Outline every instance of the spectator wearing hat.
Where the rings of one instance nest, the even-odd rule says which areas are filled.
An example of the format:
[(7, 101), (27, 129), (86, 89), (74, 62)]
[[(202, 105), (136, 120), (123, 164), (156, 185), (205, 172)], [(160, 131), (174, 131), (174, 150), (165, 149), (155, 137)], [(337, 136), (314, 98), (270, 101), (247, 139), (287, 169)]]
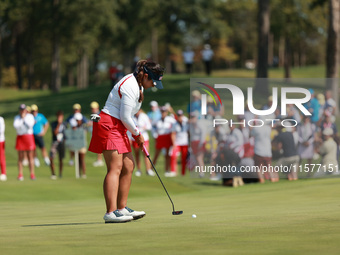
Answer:
[(321, 167), (317, 170), (319, 171), (315, 172), (314, 177), (319, 177), (323, 176), (327, 174), (339, 174), (338, 164), (337, 157), (337, 145), (333, 138), (333, 129), (328, 127), (324, 129), (322, 133), (323, 135), (324, 141), (320, 148), (318, 148), (318, 151), (322, 158), (321, 163)]
[[(135, 115), (134, 120), (136, 124), (144, 138), (144, 145), (146, 148), (148, 152), (149, 150), (149, 136), (148, 132), (152, 127), (151, 122), (148, 116), (144, 112), (142, 109), (139, 109), (137, 113)], [(136, 141), (132, 138), (132, 145), (134, 152), (136, 161), (137, 169), (134, 174), (139, 177), (142, 175), (141, 166), (140, 154), (144, 155), (144, 160), (146, 169), (146, 174), (150, 176), (155, 176), (155, 172), (152, 169), (151, 163), (150, 162), (142, 151), (141, 148)]]
[(165, 176), (168, 177), (172, 177), (176, 176), (176, 173), (172, 172), (170, 172), (170, 149), (173, 145), (175, 142), (175, 133), (174, 128), (175, 122), (176, 122), (174, 118), (170, 116), (168, 116), (168, 108), (164, 106), (161, 107), (162, 118), (158, 121), (157, 122), (155, 126), (155, 133), (157, 137), (156, 139), (156, 143), (155, 147), (156, 147), (155, 155), (153, 161), (155, 165), (162, 149), (165, 149)]
[(208, 77), (211, 73), (212, 67), (212, 61), (214, 54), (213, 50), (211, 48), (210, 44), (206, 44), (205, 43), (204, 48), (201, 52), (203, 62), (204, 62), (205, 68), (205, 72)]
[(58, 153), (59, 165), (59, 178), (63, 177), (62, 176), (63, 166), (63, 159), (65, 156), (65, 136), (66, 124), (64, 121), (64, 114), (60, 109), (56, 114), (57, 120), (51, 123), (52, 135), (52, 144), (50, 152), (50, 156), (51, 178), (53, 180), (57, 179), (55, 172), (54, 159), (57, 153)]
[(6, 167), (5, 147), (5, 124), (4, 119), (1, 115), (0, 118), (0, 168), (1, 170), (0, 181), (5, 181), (7, 180)]
[(186, 167), (186, 161), (188, 153), (189, 136), (188, 131), (189, 133), (189, 126), (188, 119), (184, 114), (183, 110), (178, 110), (177, 112), (176, 121), (174, 125), (174, 130), (176, 134), (175, 137), (175, 142), (173, 146), (173, 149), (171, 159), (171, 170), (177, 174), (177, 159), (179, 152), (181, 155), (181, 173), (184, 177), (185, 173)]
[(193, 112), (197, 112), (198, 114), (198, 118), (200, 118), (201, 106), (201, 93), (197, 90), (193, 90), (191, 93), (191, 102), (188, 104), (187, 111), (190, 115)]
[(149, 118), (151, 122), (152, 126), (153, 126), (161, 119), (162, 115), (157, 102), (158, 101), (152, 101), (150, 102), (150, 106), (151, 110), (147, 113), (147, 115)]
[(24, 180), (23, 171), (23, 166), (22, 162), (24, 157), (24, 153), (27, 152), (28, 156), (29, 165), (30, 173), (30, 177), (33, 181), (37, 178), (35, 176), (34, 165), (34, 151), (36, 148), (33, 132), (33, 127), (35, 123), (34, 116), (27, 112), (25, 103), (19, 106), (19, 114), (15, 116), (14, 120), (13, 125), (16, 130), (17, 136), (16, 141), (16, 145), (15, 147), (18, 152), (18, 168), (19, 172), (18, 176), (18, 180), (22, 181)]
[[(100, 111), (98, 102), (94, 101), (92, 101), (90, 105), (91, 110), (91, 114), (98, 114), (99, 116)], [(97, 153), (97, 158), (95, 162), (93, 164), (94, 167), (99, 167), (104, 165), (104, 163), (102, 159), (102, 155), (100, 152), (98, 155)], [(93, 121), (90, 120), (88, 123), (89, 125), (89, 130), (92, 134)]]
[[(75, 103), (73, 106), (73, 114), (69, 115), (67, 119), (66, 118), (66, 123), (72, 127), (71, 122), (75, 123), (74, 122), (74, 115), (77, 113), (81, 113), (81, 105), (79, 103)], [(69, 165), (72, 166), (74, 165), (74, 161), (73, 160), (74, 156), (74, 152), (72, 151), (70, 151), (70, 156)], [(83, 115), (82, 116), (82, 122), (83, 124), (87, 124), (88, 122), (87, 118)]]
[[(84, 122), (83, 124), (83, 116), (80, 112), (76, 112), (78, 113), (75, 113), (73, 118), (70, 121), (71, 128), (74, 130), (79, 129), (83, 130), (85, 133), (87, 126)], [(87, 178), (86, 173), (85, 154), (86, 156), (87, 149), (86, 144), (85, 146), (81, 148), (78, 150), (79, 154), (79, 171), (81, 172), (81, 176), (84, 180), (85, 179)]]
[[(47, 151), (45, 147), (44, 140), (43, 138), (47, 131), (49, 127), (49, 123), (45, 116), (41, 113), (38, 112), (38, 106), (34, 103), (31, 107), (32, 113), (34, 117), (35, 121), (35, 123), (33, 127), (33, 131), (35, 143), (41, 150), (44, 161), (47, 166), (51, 165), (50, 164), (50, 160), (48, 156)], [(38, 167), (40, 166), (40, 162), (37, 156), (37, 153), (35, 149), (34, 154), (34, 158), (35, 166)]]

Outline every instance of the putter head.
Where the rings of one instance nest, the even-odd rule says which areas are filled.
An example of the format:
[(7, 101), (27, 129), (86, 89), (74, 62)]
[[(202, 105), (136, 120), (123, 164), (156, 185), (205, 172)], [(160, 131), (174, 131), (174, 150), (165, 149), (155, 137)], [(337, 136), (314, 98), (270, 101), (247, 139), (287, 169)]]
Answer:
[(173, 210), (172, 215), (179, 215), (183, 214), (183, 211), (174, 211)]

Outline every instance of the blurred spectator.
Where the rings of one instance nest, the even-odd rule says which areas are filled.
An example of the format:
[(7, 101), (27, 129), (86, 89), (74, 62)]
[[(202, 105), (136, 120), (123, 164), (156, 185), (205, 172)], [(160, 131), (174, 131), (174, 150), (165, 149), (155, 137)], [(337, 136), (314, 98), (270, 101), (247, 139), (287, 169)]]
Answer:
[[(71, 122), (75, 123), (74, 115), (77, 113), (81, 113), (81, 105), (77, 103), (73, 105), (73, 114), (69, 115), (67, 119), (66, 118), (66, 123), (72, 127)], [(70, 151), (70, 156), (69, 165), (72, 166), (74, 165), (74, 159), (73, 161), (74, 156), (74, 152), (72, 151)], [(82, 121), (83, 125), (88, 123), (88, 122), (87, 118), (83, 115), (81, 115), (82, 117)], [(80, 116), (79, 114), (78, 116)]]
[[(71, 118), (70, 124), (73, 130), (79, 129), (84, 131), (85, 133), (86, 129), (86, 125), (83, 121), (83, 116), (80, 112), (74, 114), (74, 118), (72, 120)], [(83, 147), (78, 150), (79, 154), (79, 171), (81, 171), (81, 176), (84, 180), (85, 179), (87, 178), (86, 174), (86, 170), (85, 157), (87, 150), (86, 146)]]
[(175, 135), (174, 128), (175, 120), (172, 116), (168, 116), (168, 109), (164, 106), (161, 107), (162, 118), (158, 121), (157, 122), (155, 126), (155, 131), (157, 136), (156, 141), (156, 149), (154, 159), (153, 161), (155, 165), (162, 149), (165, 149), (165, 176), (168, 177), (174, 177), (176, 174), (172, 172), (168, 171), (170, 170), (170, 149), (173, 145), (175, 142)]
[(120, 71), (117, 69), (117, 65), (116, 62), (113, 61), (111, 64), (111, 65), (109, 69), (109, 79), (110, 77), (112, 88), (115, 85), (118, 80), (117, 79), (117, 73)]
[[(144, 138), (144, 145), (146, 148), (148, 152), (149, 150), (149, 136), (148, 131), (152, 128), (150, 120), (148, 116), (144, 113), (142, 109), (140, 109), (135, 115), (135, 122), (141, 133)], [(155, 176), (155, 172), (152, 169), (151, 163), (150, 162), (144, 154), (141, 149), (139, 145), (133, 139), (132, 144), (132, 146), (134, 150), (137, 168), (136, 172), (135, 170), (135, 175), (139, 177), (140, 176), (142, 175), (141, 169), (140, 154), (144, 155), (144, 160), (146, 168), (146, 174), (150, 176)]]
[(197, 112), (198, 114), (198, 116), (196, 117), (200, 118), (201, 108), (201, 93), (197, 90), (193, 90), (191, 93), (191, 100), (189, 104), (188, 103), (187, 111), (189, 114), (193, 112)]
[(316, 173), (315, 171), (314, 177), (321, 177), (327, 174), (339, 174), (338, 164), (337, 157), (337, 145), (333, 138), (332, 139), (333, 134), (333, 130), (330, 128), (325, 128), (322, 133), (324, 138), (324, 142), (319, 149), (318, 147), (319, 153), (322, 157), (321, 164), (321, 166)]
[(182, 54), (183, 58), (186, 68), (186, 73), (188, 74), (192, 73), (193, 69), (194, 55), (196, 54), (192, 51), (190, 46), (187, 46), (185, 50)]
[[(192, 154), (191, 156), (193, 156), (195, 160), (196, 164), (199, 168), (199, 175), (200, 177), (204, 177), (204, 172), (200, 170), (204, 168), (204, 157), (206, 138), (206, 129), (202, 123), (202, 120), (199, 119), (199, 113), (196, 111), (190, 113), (189, 129), (190, 137), (190, 147)], [(189, 167), (192, 168), (192, 166)]]
[[(309, 167), (312, 162), (314, 154), (314, 138), (316, 131), (316, 126), (312, 124), (309, 117), (308, 116), (304, 116), (303, 118), (303, 122), (298, 125), (297, 129), (299, 137), (298, 149), (298, 153), (300, 157), (300, 162), (301, 164), (301, 160), (306, 159), (307, 161), (307, 165), (308, 169)], [(308, 176), (310, 172), (311, 171), (308, 171)]]
[[(90, 103), (91, 113), (92, 114), (99, 114), (100, 112), (99, 106), (98, 102), (94, 101)], [(104, 163), (102, 159), (102, 154), (97, 154), (97, 158), (95, 162), (93, 164), (94, 167), (99, 167), (104, 165)], [(88, 123), (90, 128), (89, 129), (89, 130), (92, 134), (92, 130), (93, 122), (91, 120)]]
[[(243, 158), (244, 156), (244, 139), (242, 131), (233, 124), (234, 125), (230, 125), (230, 133), (228, 137), (226, 142), (226, 146), (227, 148), (232, 150), (238, 155), (239, 159)], [(230, 172), (229, 175), (232, 179), (233, 187), (241, 186), (244, 184), (240, 171), (240, 161), (238, 165), (236, 167), (236, 171), (234, 172)]]
[(25, 150), (28, 154), (28, 157), (30, 173), (30, 177), (32, 180), (36, 180), (34, 169), (34, 150), (36, 149), (33, 132), (33, 128), (35, 121), (33, 115), (27, 112), (25, 103), (19, 106), (19, 115), (16, 115), (14, 119), (13, 125), (16, 130), (17, 135), (16, 142), (16, 147), (15, 147), (18, 152), (18, 172), (19, 170), (18, 178), (19, 182), (24, 180), (23, 171), (23, 166), (22, 162), (24, 157)]
[(65, 136), (66, 124), (64, 121), (64, 115), (63, 113), (60, 109), (56, 114), (57, 120), (51, 123), (52, 135), (52, 144), (50, 152), (50, 159), (51, 165), (50, 163), (51, 170), (52, 176), (51, 174), (51, 179), (55, 180), (57, 178), (55, 172), (54, 159), (57, 153), (58, 153), (59, 163), (59, 178), (63, 177), (62, 176), (63, 166), (63, 159), (65, 156)]
[[(265, 181), (265, 174), (263, 171), (263, 166), (267, 167), (268, 169), (272, 162), (272, 157), (271, 134), (271, 127), (266, 124), (259, 128), (252, 128), (251, 131), (251, 136), (253, 136), (255, 140), (254, 143), (254, 163), (258, 168), (258, 178), (260, 183), (264, 183)], [(279, 177), (277, 173), (272, 172), (268, 171), (269, 176), (268, 176), (271, 181), (275, 182), (279, 180)]]
[(157, 122), (162, 118), (162, 115), (157, 102), (156, 101), (152, 101), (150, 102), (151, 112), (150, 110), (147, 114), (150, 120), (153, 127), (154, 127)]
[(217, 116), (223, 116), (224, 114), (224, 106), (220, 104), (215, 103), (215, 98), (212, 98), (210, 95), (207, 99), (207, 113), (206, 118), (209, 119), (213, 119)]
[(4, 119), (1, 115), (0, 118), (0, 168), (1, 170), (0, 181), (5, 181), (7, 180), (6, 165), (5, 146), (5, 124)]
[(324, 112), (326, 109), (326, 104), (325, 97), (322, 93), (318, 93), (320, 94), (317, 94), (317, 99), (320, 105), (319, 114), (320, 117), (322, 117), (324, 113)]
[(208, 76), (209, 75), (211, 74), (212, 66), (212, 61), (214, 54), (214, 52), (212, 50), (210, 45), (205, 43), (204, 48), (201, 52), (203, 62), (204, 62), (205, 68), (205, 72)]
[[(34, 127), (33, 128), (33, 132), (36, 146), (37, 146), (41, 149), (42, 155), (44, 159), (45, 164), (48, 166), (50, 165), (50, 160), (48, 156), (47, 150), (46, 150), (44, 142), (44, 138), (43, 138), (47, 131), (49, 127), (49, 125), (48, 121), (45, 116), (41, 113), (38, 112), (38, 106), (34, 103), (31, 107), (32, 113), (34, 117), (35, 121)], [(37, 156), (37, 153), (35, 149), (34, 154), (34, 158), (35, 166), (38, 167), (40, 166), (40, 162)]]
[(278, 160), (277, 165), (287, 166), (290, 171), (288, 174), (288, 180), (296, 180), (298, 179), (297, 172), (299, 160), (299, 158), (297, 150), (294, 139), (293, 133), (295, 128), (291, 128), (290, 130), (286, 128), (286, 132), (282, 132), (283, 127), (278, 125), (277, 129), (279, 133), (275, 138), (274, 137), (273, 143), (275, 147), (276, 145), (279, 150), (283, 149), (283, 157), (282, 157)]
[(189, 126), (188, 119), (184, 114), (183, 110), (178, 110), (177, 113), (177, 120), (174, 127), (176, 134), (175, 145), (174, 143), (173, 148), (171, 160), (171, 169), (173, 169), (173, 171), (177, 173), (177, 157), (180, 152), (181, 155), (181, 173), (184, 177), (186, 169), (186, 161), (188, 152), (189, 136), (188, 138)]
[[(27, 152), (24, 152), (24, 157), (22, 162), (23, 164), (23, 166), (28, 166), (29, 162), (28, 161), (28, 157)], [(32, 113), (31, 107), (27, 105), (26, 107), (27, 113)]]
[(304, 104), (304, 107), (312, 114), (311, 118), (311, 122), (313, 123), (317, 123), (319, 120), (319, 115), (320, 105), (318, 101), (315, 97), (315, 94), (313, 89), (309, 89), (309, 90), (311, 94), (311, 100)]
[(336, 102), (332, 97), (332, 92), (331, 90), (327, 90), (325, 93), (325, 101), (324, 110), (328, 110), (333, 116), (335, 114)]

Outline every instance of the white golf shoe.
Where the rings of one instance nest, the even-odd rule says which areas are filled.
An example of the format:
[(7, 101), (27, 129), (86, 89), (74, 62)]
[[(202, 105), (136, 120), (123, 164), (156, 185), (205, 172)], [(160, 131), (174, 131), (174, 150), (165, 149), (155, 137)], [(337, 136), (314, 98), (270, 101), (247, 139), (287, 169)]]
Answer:
[(122, 214), (119, 210), (115, 210), (115, 211), (110, 213), (106, 213), (103, 218), (105, 221), (105, 223), (119, 223), (128, 222), (134, 219), (133, 218), (132, 216), (127, 216)]
[(140, 219), (141, 218), (145, 216), (147, 214), (143, 211), (135, 211), (127, 207), (124, 208), (118, 211), (121, 213), (125, 216), (132, 216), (134, 220)]

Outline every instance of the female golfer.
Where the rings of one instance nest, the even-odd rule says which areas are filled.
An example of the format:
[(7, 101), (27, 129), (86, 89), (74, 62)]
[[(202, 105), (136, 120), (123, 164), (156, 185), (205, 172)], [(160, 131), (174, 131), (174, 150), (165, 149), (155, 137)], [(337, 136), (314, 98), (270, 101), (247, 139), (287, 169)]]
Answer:
[(124, 77), (114, 86), (110, 93), (103, 109), (99, 115), (101, 119), (93, 124), (93, 132), (89, 148), (89, 151), (96, 153), (103, 153), (107, 168), (107, 172), (103, 186), (107, 212), (104, 216), (105, 223), (125, 222), (145, 216), (145, 211), (135, 211), (127, 207), (127, 200), (134, 166), (134, 162), (128, 137), (126, 133), (127, 129), (131, 132), (134, 139), (141, 147), (144, 143), (144, 139), (133, 120), (133, 115), (137, 113), (141, 106), (143, 99), (143, 90), (154, 86), (159, 89), (163, 88), (161, 81), (164, 69), (158, 64), (151, 61), (142, 60), (137, 63), (135, 72)]

